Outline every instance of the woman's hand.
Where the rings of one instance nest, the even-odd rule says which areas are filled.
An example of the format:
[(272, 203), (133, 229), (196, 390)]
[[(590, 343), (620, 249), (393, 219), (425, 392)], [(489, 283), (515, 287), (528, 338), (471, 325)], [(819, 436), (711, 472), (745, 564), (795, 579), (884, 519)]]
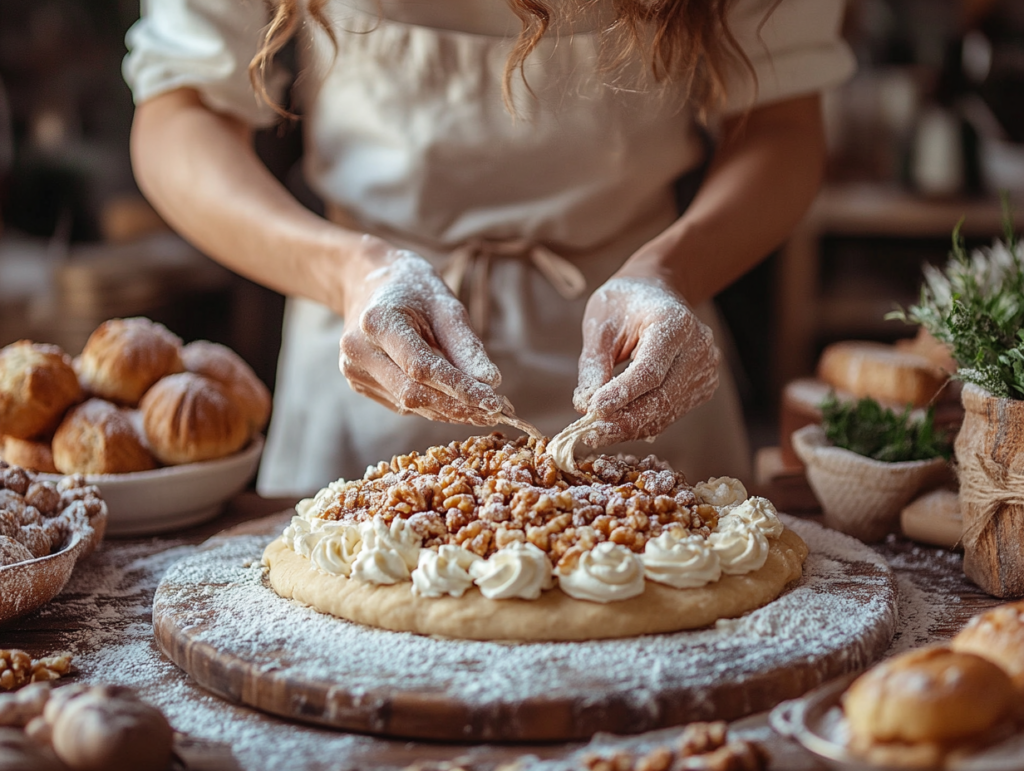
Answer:
[(354, 390), (402, 414), (413, 412), (432, 420), (486, 426), (495, 424), (505, 402), (492, 390), (501, 383), (498, 368), (489, 360), (483, 345), (469, 326), (467, 312), (427, 261), (412, 252), (395, 249), (378, 240), (366, 237), (359, 258), (352, 260), (346, 273), (343, 315), (345, 324), (341, 342), (340, 368)]
[[(587, 304), (583, 324), (583, 348), (579, 364), (579, 381), (574, 396), (574, 406), (579, 412), (594, 415), (596, 420), (581, 437), (582, 441), (592, 447), (655, 436), (688, 411), (708, 400), (718, 385), (717, 369), (720, 357), (710, 329), (700, 321), (677, 293), (662, 279), (654, 277), (613, 277), (593, 294)], [(623, 373), (613, 378), (615, 366), (630, 359), (631, 363)]]

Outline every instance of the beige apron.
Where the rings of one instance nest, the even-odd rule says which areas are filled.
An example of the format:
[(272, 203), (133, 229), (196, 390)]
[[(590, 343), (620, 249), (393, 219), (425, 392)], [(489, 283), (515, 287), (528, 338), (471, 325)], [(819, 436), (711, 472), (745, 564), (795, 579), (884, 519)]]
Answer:
[[(581, 343), (581, 322), (586, 300), (635, 250), (666, 228), (677, 217), (672, 183), (701, 161), (702, 147), (688, 115), (673, 95), (609, 88), (596, 70), (596, 37), (587, 33), (543, 41), (529, 59), (526, 72), (532, 95), (516, 80), (517, 117), (509, 114), (501, 100), (501, 79), (509, 40), (346, 15), (334, 24), (340, 34), (337, 58), (326, 55), (323, 41), (312, 40), (307, 100), (307, 172), (342, 220), (420, 254), (442, 271), (467, 244), (520, 245), (513, 249), (477, 247), (478, 258), (489, 260), (486, 348), (504, 377), (499, 391), (510, 398), (520, 415), (551, 436), (578, 417), (571, 405)], [(381, 459), (476, 434), (487, 429), (431, 422), (416, 415), (400, 416), (353, 392), (337, 369), (342, 320), (320, 305), (294, 298), (287, 307), (272, 423), (257, 488), (264, 495), (309, 494), (338, 477), (353, 478)], [(749, 454), (735, 387), (723, 369), (722, 384), (712, 401), (679, 420), (654, 442), (617, 445), (613, 450), (663, 456), (694, 479), (723, 474), (745, 477), (749, 472)], [(568, 300), (530, 258), (530, 245), (538, 245), (577, 267), (587, 286), (580, 296)], [(698, 312), (713, 329), (718, 326), (709, 306)]]

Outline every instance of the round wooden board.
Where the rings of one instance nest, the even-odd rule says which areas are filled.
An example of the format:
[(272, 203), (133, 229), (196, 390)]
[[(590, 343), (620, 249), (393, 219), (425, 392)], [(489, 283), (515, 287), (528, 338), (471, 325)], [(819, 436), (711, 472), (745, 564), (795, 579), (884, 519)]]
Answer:
[(263, 548), (276, 534), (239, 534), (211, 539), (201, 551), (170, 568), (156, 592), (153, 617), (156, 639), (163, 652), (205, 688), (229, 700), (304, 722), (389, 736), (477, 742), (570, 740), (587, 738), (598, 732), (632, 733), (699, 720), (734, 719), (796, 697), (831, 678), (866, 667), (887, 649), (896, 628), (896, 581), (884, 559), (858, 541), (809, 522), (785, 518), (811, 549), (802, 578), (766, 608), (703, 630), (607, 641), (511, 645), (432, 638), (365, 627), (324, 615), (275, 595), (266, 583), (260, 561)]

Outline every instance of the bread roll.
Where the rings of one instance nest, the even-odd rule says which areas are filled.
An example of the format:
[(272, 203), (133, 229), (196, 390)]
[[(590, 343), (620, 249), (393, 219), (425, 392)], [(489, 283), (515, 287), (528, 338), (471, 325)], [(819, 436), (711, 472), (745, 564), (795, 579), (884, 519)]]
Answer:
[(156, 468), (156, 461), (148, 450), (128, 411), (100, 399), (93, 398), (70, 411), (58, 428), (53, 438), (53, 458), (55, 466), (62, 474), (104, 474), (136, 472)]
[(889, 659), (858, 678), (843, 695), (843, 705), (850, 731), (861, 747), (880, 742), (955, 744), (981, 736), (1011, 716), (1015, 695), (1011, 680), (1002, 669), (982, 657), (941, 647), (929, 647), (908, 652)]
[(171, 761), (173, 733), (168, 721), (159, 710), (139, 700), (124, 689), (96, 687), (56, 705), (54, 710), (49, 703), (45, 714), (52, 726), (52, 742), (55, 753), (67, 766), (76, 771), (106, 771), (110, 769), (121, 771), (148, 771), (167, 768)]
[(81, 400), (82, 392), (69, 357), (57, 346), (37, 344), (23, 339), (0, 350), (0, 434), (23, 439), (27, 439), (53, 429), (70, 406)]
[(124, 319), (115, 319), (104, 322), (92, 333), (75, 365), (82, 385), (93, 395), (131, 407), (137, 406), (143, 394), (157, 381), (167, 375), (183, 371), (181, 356), (181, 340), (162, 325), (140, 317)]
[(975, 616), (970, 622), (951, 642), (951, 647), (957, 651), (981, 656), (998, 665), (1009, 675), (1018, 690), (1024, 692), (1024, 600), (999, 606)]
[(246, 417), (252, 434), (262, 431), (270, 415), (271, 399), (269, 390), (244, 360), (229, 347), (208, 341), (195, 341), (185, 346), (182, 351), (182, 358), (186, 370), (219, 382), (227, 391), (229, 396), (238, 403)]
[(207, 460), (227, 456), (241, 449), (250, 438), (249, 424), (240, 406), (233, 401), (219, 383), (203, 376), (185, 372), (164, 378), (146, 393), (140, 405), (145, 433), (155, 456), (165, 464), (173, 465)]
[(43, 473), (59, 473), (53, 462), (51, 443), (47, 442), (20, 439), (10, 436), (0, 436), (0, 458), (13, 465)]
[(858, 398), (869, 397), (892, 405), (922, 407), (929, 404), (946, 382), (948, 375), (924, 356), (899, 351), (891, 346), (869, 342), (847, 341), (827, 346), (818, 363), (818, 376), (834, 388), (849, 392)]

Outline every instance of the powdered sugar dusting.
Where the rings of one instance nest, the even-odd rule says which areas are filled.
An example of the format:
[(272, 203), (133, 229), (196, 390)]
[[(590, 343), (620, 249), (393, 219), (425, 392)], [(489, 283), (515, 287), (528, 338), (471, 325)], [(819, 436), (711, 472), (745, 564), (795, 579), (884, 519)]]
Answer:
[[(167, 714), (175, 728), (199, 740), (229, 743), (240, 766), (251, 771), (288, 768), (349, 770), (370, 768), (401, 769), (414, 759), (458, 762), (469, 768), (492, 768), (513, 756), (523, 757), (523, 768), (559, 771), (581, 768), (580, 756), (594, 752), (606, 755), (621, 749), (639, 753), (676, 740), (679, 729), (667, 729), (629, 738), (598, 734), (589, 744), (510, 748), (492, 745), (464, 746), (413, 744), (302, 726), (230, 704), (205, 692), (159, 653), (153, 638), (150, 611), (153, 593), (165, 571), (176, 561), (196, 555), (198, 550), (179, 541), (109, 542), (94, 556), (80, 565), (63, 594), (32, 616), (31, 627), (61, 628), (56, 646), (73, 654), (80, 681), (121, 683), (132, 687)], [(906, 547), (904, 542), (879, 546), (896, 570), (900, 585), (900, 627), (892, 652), (909, 647), (911, 640), (934, 641), (937, 627), (947, 623), (950, 603), (966, 589), (959, 556), (933, 549)], [(807, 576), (784, 600), (814, 581), (831, 581), (834, 589), (841, 589), (841, 575), (821, 576), (822, 572), (848, 565), (850, 559), (885, 561), (851, 538), (786, 519), (812, 549), (806, 566)], [(737, 735), (767, 743), (777, 768), (817, 768), (785, 741), (778, 740), (758, 717), (738, 724)], [(764, 642), (777, 620), (769, 607), (748, 616), (747, 622), (731, 622), (752, 641)], [(233, 570), (238, 575), (255, 577), (257, 566), (243, 567), (256, 556), (240, 556)], [(314, 620), (318, 615), (282, 600), (276, 601)], [(797, 609), (806, 623), (819, 623), (808, 609)], [(853, 605), (836, 597), (836, 616)], [(720, 629), (698, 633), (722, 639), (725, 629)], [(245, 631), (245, 640), (261, 630), (262, 622)], [(38, 650), (33, 655), (53, 654), (57, 649)], [(218, 549), (224, 542), (212, 541), (210, 547)], [(646, 678), (648, 683), (658, 675), (650, 672)], [(212, 597), (224, 590), (215, 587)], [(836, 617), (823, 620), (836, 624)]]
[(539, 698), (571, 698), (595, 706), (612, 703), (626, 704), (643, 725), (655, 724), (664, 700), (690, 699), (693, 715), (714, 717), (715, 704), (706, 703), (708, 691), (724, 682), (743, 682), (783, 668), (812, 665), (819, 679), (866, 666), (887, 645), (895, 628), (893, 577), (883, 559), (851, 539), (787, 517), (787, 524), (808, 540), (812, 553), (805, 565), (805, 578), (778, 600), (740, 619), (724, 621), (710, 629), (619, 640), (511, 645), (484, 642), (443, 640), (374, 629), (332, 618), (278, 597), (266, 584), (258, 558), (269, 539), (255, 536), (228, 539), (173, 566), (156, 595), (155, 615), (171, 614), (190, 640), (239, 657), (251, 666), (268, 665), (268, 678), (340, 683), (343, 690), (384, 706), (394, 694), (413, 692), (437, 693), (485, 713)]

